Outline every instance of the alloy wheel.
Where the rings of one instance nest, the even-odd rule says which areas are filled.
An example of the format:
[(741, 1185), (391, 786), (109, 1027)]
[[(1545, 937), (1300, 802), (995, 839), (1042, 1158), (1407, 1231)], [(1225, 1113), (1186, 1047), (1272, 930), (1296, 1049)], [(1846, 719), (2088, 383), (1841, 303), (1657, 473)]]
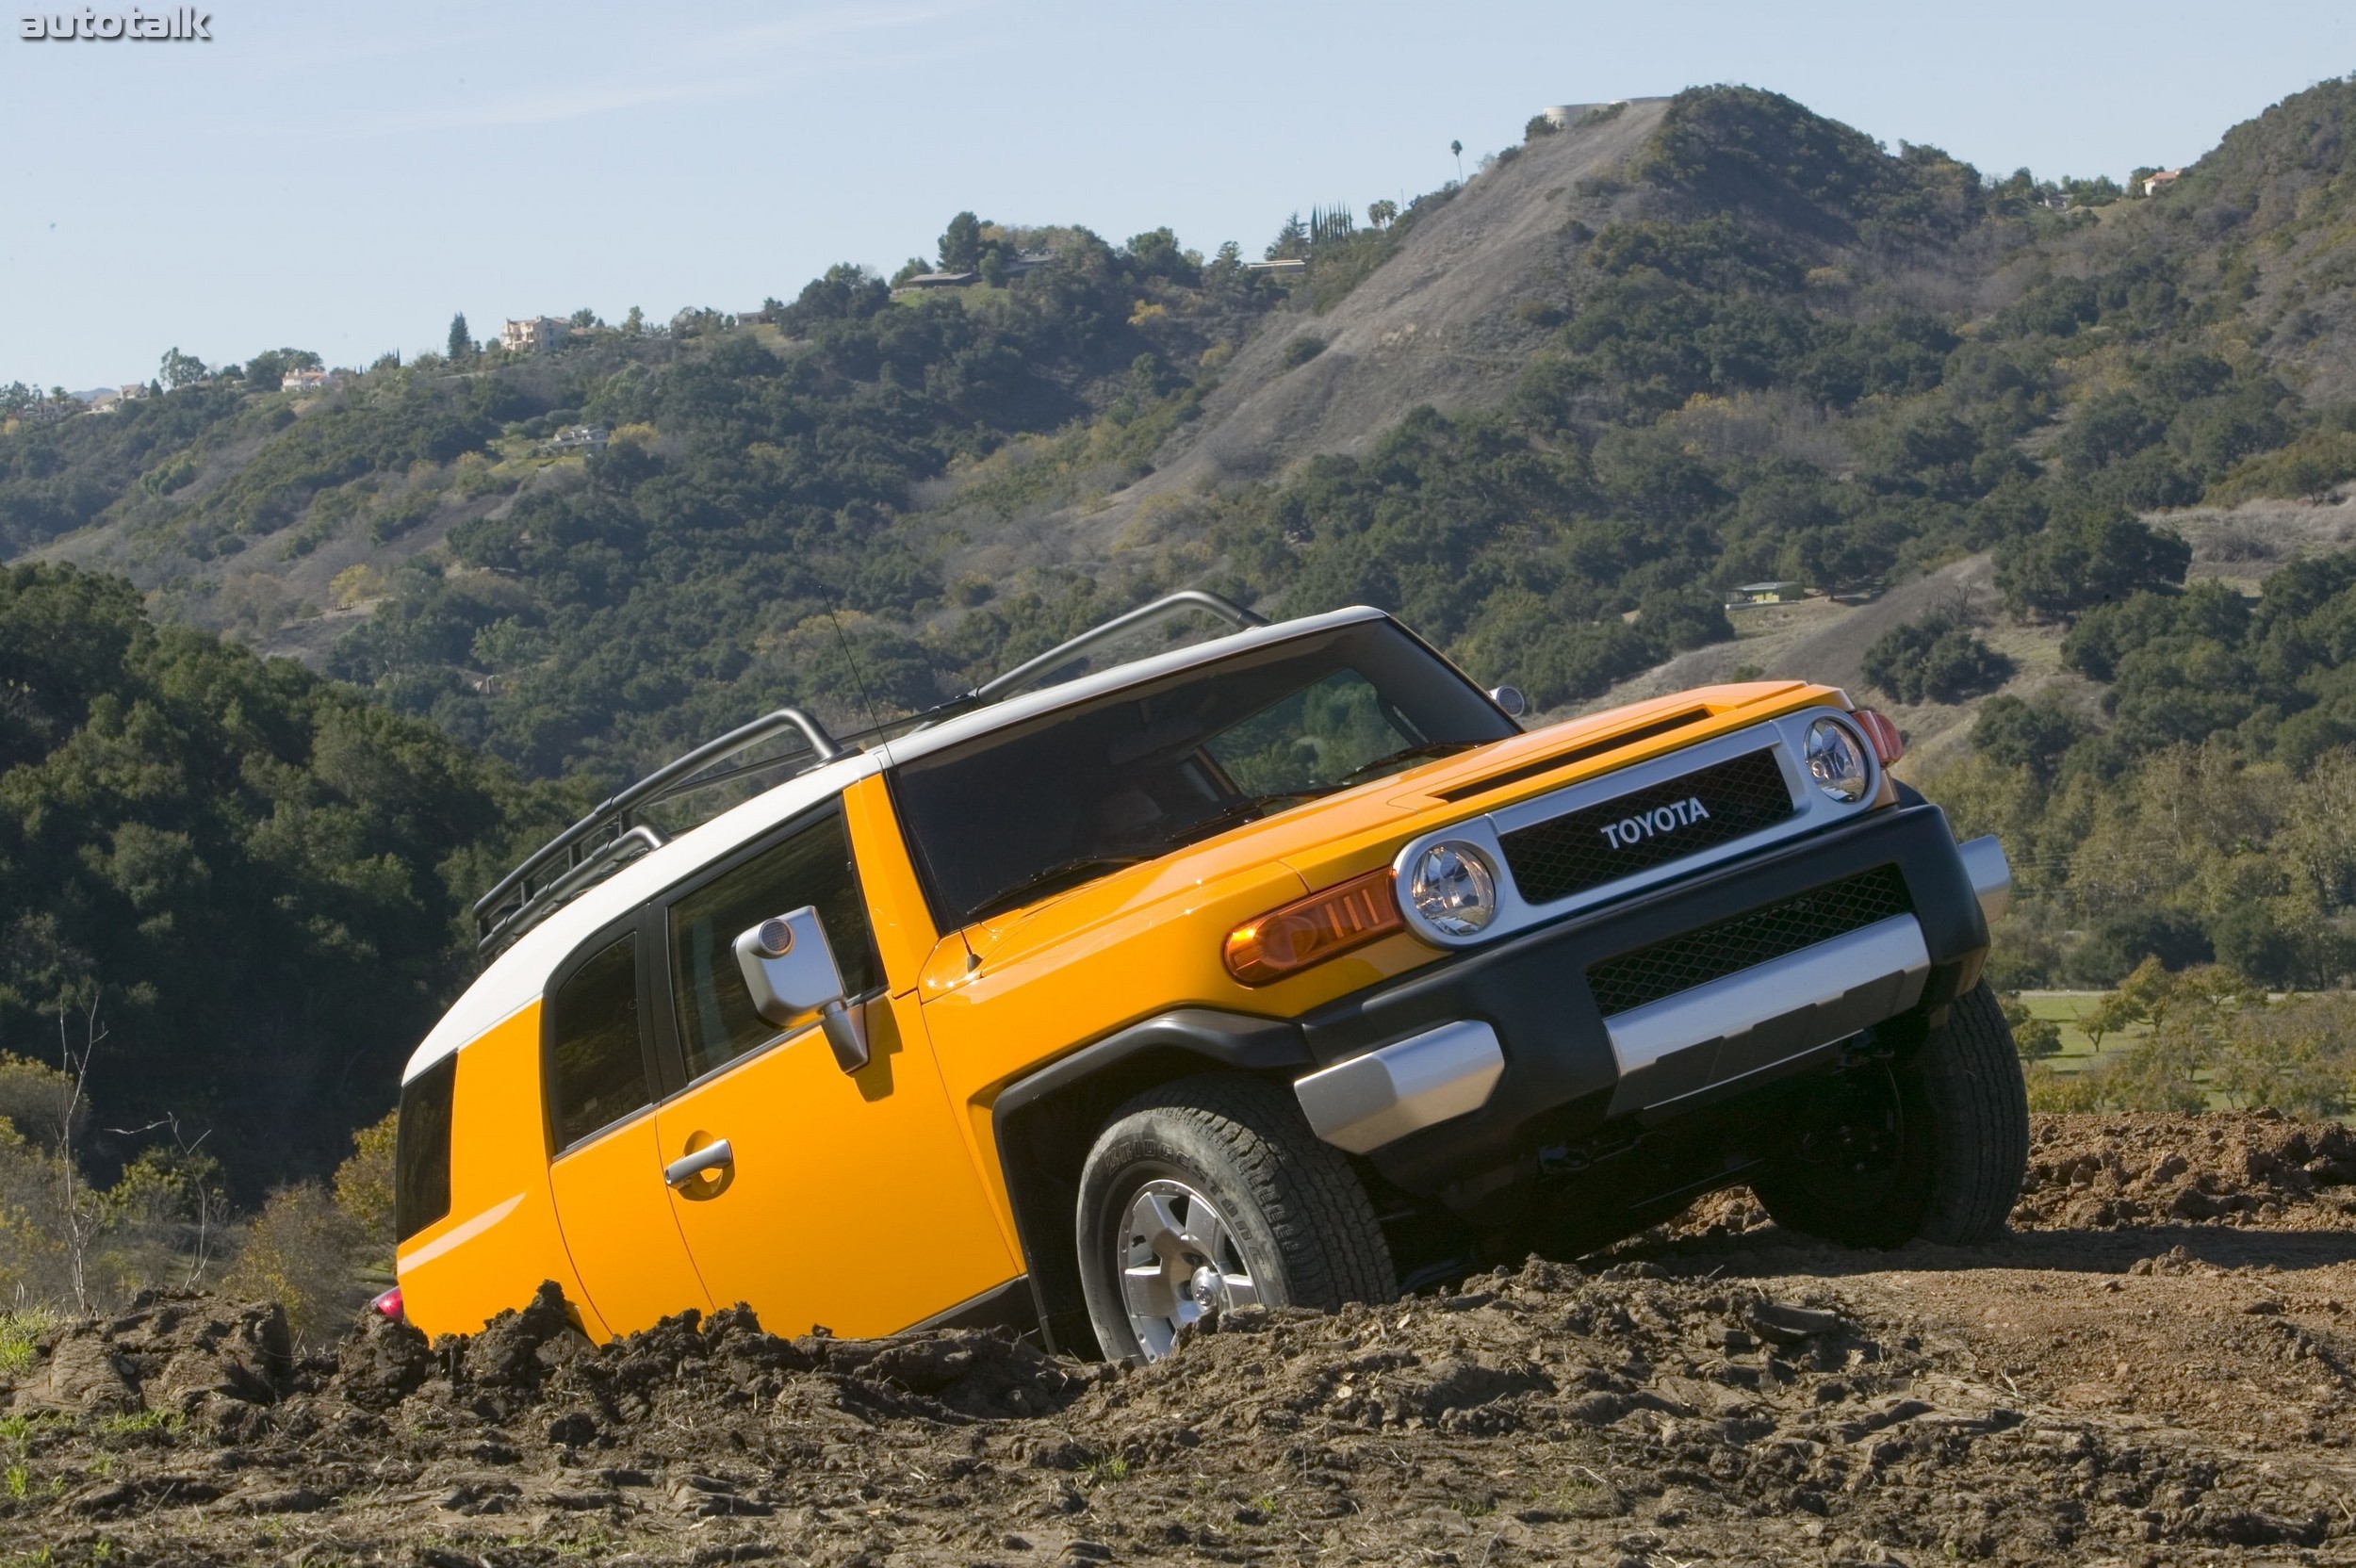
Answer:
[(1181, 1182), (1161, 1177), (1145, 1183), (1132, 1200), (1114, 1243), (1123, 1304), (1136, 1341), (1149, 1361), (1168, 1354), (1181, 1328), (1199, 1319), (1211, 1306), (1229, 1309), (1260, 1303), (1259, 1288), (1232, 1226), (1206, 1197)]

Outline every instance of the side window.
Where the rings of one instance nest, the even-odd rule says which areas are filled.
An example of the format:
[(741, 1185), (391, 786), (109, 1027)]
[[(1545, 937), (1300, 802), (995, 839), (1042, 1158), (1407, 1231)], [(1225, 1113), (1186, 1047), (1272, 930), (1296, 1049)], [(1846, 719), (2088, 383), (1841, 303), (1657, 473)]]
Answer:
[(397, 1124), (395, 1204), (397, 1239), (403, 1241), (448, 1215), (451, 1202), (450, 1159), (452, 1112), (457, 1056), (454, 1052), (402, 1086)]
[(686, 1073), (691, 1081), (776, 1038), (778, 1031), (755, 1013), (731, 948), (736, 936), (768, 918), (814, 905), (852, 999), (870, 992), (880, 984), (880, 971), (842, 817), (832, 813), (679, 900), (668, 911), (674, 984)]
[(548, 1089), (553, 1138), (560, 1151), (650, 1104), (651, 1101), (641, 1040), (637, 997), (635, 936), (625, 936), (580, 965), (548, 1000), (546, 1028)]

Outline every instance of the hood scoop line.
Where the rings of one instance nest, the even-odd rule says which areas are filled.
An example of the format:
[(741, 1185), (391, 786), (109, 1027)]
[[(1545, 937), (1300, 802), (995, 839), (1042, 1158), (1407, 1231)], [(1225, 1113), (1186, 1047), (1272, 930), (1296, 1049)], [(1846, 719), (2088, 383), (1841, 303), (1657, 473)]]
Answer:
[(1711, 716), (1710, 709), (1698, 708), (1678, 712), (1546, 757), (1515, 768), (1435, 793), (1439, 799), (1456, 802), (1533, 777), (1591, 758), (1603, 755), (1683, 727)]

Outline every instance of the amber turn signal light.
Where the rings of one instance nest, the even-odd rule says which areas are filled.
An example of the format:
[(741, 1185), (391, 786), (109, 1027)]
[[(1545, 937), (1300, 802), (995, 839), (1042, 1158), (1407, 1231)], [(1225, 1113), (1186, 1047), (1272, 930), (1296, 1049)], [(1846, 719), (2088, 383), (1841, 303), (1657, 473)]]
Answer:
[(1865, 735), (1879, 763), (1886, 767), (1898, 761), (1905, 755), (1905, 743), (1895, 724), (1885, 716), (1873, 710), (1857, 710), (1852, 711), (1852, 716)]
[(1224, 961), (1230, 972), (1246, 985), (1265, 985), (1404, 928), (1403, 917), (1392, 890), (1393, 872), (1386, 868), (1342, 883), (1264, 914), (1232, 930), (1224, 942)]

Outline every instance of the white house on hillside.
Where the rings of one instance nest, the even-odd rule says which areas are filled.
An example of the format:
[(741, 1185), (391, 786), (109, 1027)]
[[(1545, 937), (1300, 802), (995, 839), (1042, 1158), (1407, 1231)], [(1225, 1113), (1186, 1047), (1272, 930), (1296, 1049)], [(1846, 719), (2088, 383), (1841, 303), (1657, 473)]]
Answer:
[(543, 316), (525, 319), (507, 318), (501, 331), (501, 347), (512, 351), (539, 352), (554, 348), (570, 334), (569, 322), (560, 318)]

